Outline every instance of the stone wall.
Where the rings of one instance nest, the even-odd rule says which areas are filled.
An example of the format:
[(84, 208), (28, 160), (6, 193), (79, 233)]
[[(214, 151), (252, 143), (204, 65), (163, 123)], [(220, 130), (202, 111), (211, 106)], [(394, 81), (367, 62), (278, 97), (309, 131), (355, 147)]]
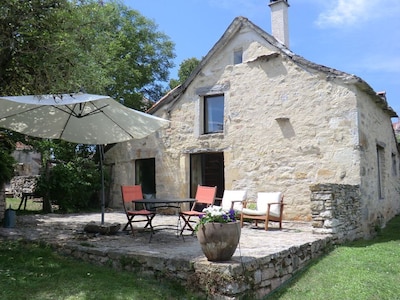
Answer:
[(315, 233), (333, 234), (338, 238), (339, 242), (350, 241), (363, 237), (362, 226), (360, 187), (356, 185), (324, 184), (310, 185), (311, 195), (312, 222)]
[[(106, 154), (107, 163), (112, 164), (119, 178), (115, 178), (111, 197), (117, 196), (121, 185), (135, 175), (134, 160), (142, 158), (156, 158), (156, 181), (157, 197), (188, 197), (188, 187), (190, 183), (190, 155), (200, 153), (223, 152), (225, 189), (242, 189), (247, 191), (248, 200), (256, 199), (257, 192), (284, 192), (286, 205), (284, 212), (284, 219), (310, 221), (311, 217), (309, 184), (320, 182), (327, 182), (351, 184), (359, 184), (359, 171), (357, 167), (359, 153), (354, 151), (357, 140), (357, 131), (349, 129), (357, 127), (356, 99), (346, 86), (330, 81), (319, 75), (305, 72), (289, 61), (278, 55), (268, 60), (261, 58), (272, 53), (271, 47), (244, 32), (242, 39), (234, 40), (231, 45), (218, 56), (222, 61), (216, 59), (215, 65), (205, 66), (204, 72), (208, 76), (200, 76), (194, 80), (171, 110), (167, 106), (168, 116), (160, 113), (159, 117), (167, 117), (171, 122), (169, 128), (163, 129), (146, 139), (118, 144)], [(224, 133), (202, 134), (201, 130), (203, 119), (201, 114), (204, 98), (198, 94), (202, 87), (209, 87), (210, 92), (223, 86), (224, 102)], [(244, 63), (230, 66), (228, 60), (233, 49), (244, 48)], [(119, 203), (120, 195), (113, 203)]]
[(239, 299), (245, 295), (250, 299), (264, 299), (264, 297), (289, 280), (299, 271), (308, 265), (313, 259), (317, 258), (331, 250), (335, 240), (332, 236), (328, 236), (319, 240), (299, 246), (294, 246), (287, 250), (282, 251), (259, 259), (246, 262), (244, 257), (241, 263), (232, 264), (232, 262), (226, 263), (211, 263), (206, 261), (196, 262), (194, 266), (195, 271), (190, 278), (189, 285), (201, 290), (213, 299)]
[(308, 265), (312, 260), (330, 251), (336, 240), (334, 236), (321, 236), (321, 239), (285, 250), (257, 259), (247, 259), (243, 256), (240, 262), (230, 261), (226, 263), (213, 263), (206, 260), (192, 261), (172, 259), (166, 260), (155, 256), (143, 255), (139, 253), (123, 253), (111, 250), (106, 251), (84, 246), (52, 245), (62, 254), (99, 265), (102, 265), (146, 275), (173, 279), (196, 292), (200, 292), (210, 299), (242, 299), (245, 295), (249, 299), (261, 299), (289, 280), (298, 272)]
[[(379, 104), (369, 101), (363, 93), (359, 93), (359, 132), (360, 130), (359, 150), (361, 157), (360, 174), (361, 178), (360, 189), (362, 201), (362, 205), (361, 209), (363, 221), (363, 229), (365, 237), (373, 235), (376, 231), (375, 227), (384, 227), (387, 222), (400, 212), (400, 168), (400, 159), (394, 131), (386, 129), (391, 125), (391, 120), (383, 120), (385, 112), (376, 108)], [(378, 147), (381, 150), (378, 157)], [(378, 169), (381, 174), (378, 176)]]
[(26, 193), (32, 193), (35, 191), (37, 180), (39, 179), (40, 175), (32, 175), (28, 176), (16, 176), (11, 179), (9, 187), (9, 192), (16, 198), (21, 198), (23, 192)]

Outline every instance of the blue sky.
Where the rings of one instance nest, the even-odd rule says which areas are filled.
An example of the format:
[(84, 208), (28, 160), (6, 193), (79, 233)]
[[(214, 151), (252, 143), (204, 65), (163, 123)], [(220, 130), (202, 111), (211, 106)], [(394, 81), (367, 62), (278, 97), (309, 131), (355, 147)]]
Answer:
[[(386, 91), (389, 105), (400, 115), (400, 0), (289, 0), (289, 31), (290, 49), (297, 54), (313, 62), (337, 69), (360, 77), (370, 84), (376, 92)], [(175, 60), (176, 68), (171, 71), (171, 78), (177, 78), (177, 69), (183, 60), (193, 57), (200, 59), (205, 56), (226, 30), (236, 16), (244, 16), (267, 32), (271, 34), (269, 0), (123, 0), (124, 4), (152, 20), (158, 25), (158, 30), (168, 35), (175, 44), (175, 51), (177, 56)]]

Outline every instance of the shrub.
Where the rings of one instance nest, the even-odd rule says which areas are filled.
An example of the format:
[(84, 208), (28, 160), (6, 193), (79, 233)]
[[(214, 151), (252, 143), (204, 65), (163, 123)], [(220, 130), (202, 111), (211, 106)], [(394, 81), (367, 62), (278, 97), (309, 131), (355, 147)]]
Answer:
[(52, 203), (59, 205), (59, 210), (68, 212), (84, 210), (94, 206), (94, 204), (98, 204), (96, 200), (98, 200), (97, 194), (101, 188), (101, 175), (97, 165), (92, 160), (85, 158), (78, 157), (66, 163), (60, 163), (51, 168), (47, 177), (44, 173), (39, 180), (38, 185), (39, 193), (44, 194), (47, 192), (51, 199)]

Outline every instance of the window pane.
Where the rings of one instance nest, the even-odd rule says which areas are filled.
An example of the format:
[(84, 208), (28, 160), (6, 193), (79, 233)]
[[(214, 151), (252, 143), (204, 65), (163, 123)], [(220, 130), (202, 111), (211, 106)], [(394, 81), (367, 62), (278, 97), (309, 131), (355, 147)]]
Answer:
[(204, 123), (205, 127), (203, 132), (208, 133), (223, 132), (224, 112), (224, 98), (223, 94), (218, 96), (211, 96), (205, 97), (205, 106), (204, 113), (205, 111), (204, 118), (205, 116)]
[(234, 53), (234, 64), (241, 64), (242, 62), (243, 57), (243, 53), (242, 49), (238, 50), (235, 50)]
[(385, 184), (384, 180), (385, 158), (384, 148), (378, 145), (377, 146), (377, 169), (378, 175), (378, 193), (379, 199), (383, 199), (384, 197), (384, 184)]

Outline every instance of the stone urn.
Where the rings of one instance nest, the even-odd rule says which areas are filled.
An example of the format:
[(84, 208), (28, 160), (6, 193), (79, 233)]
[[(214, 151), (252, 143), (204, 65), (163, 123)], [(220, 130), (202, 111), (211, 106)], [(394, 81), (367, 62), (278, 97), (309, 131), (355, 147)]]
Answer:
[(240, 222), (236, 221), (237, 222), (221, 223), (211, 222), (204, 224), (199, 225), (197, 232), (196, 231), (197, 238), (201, 246), (202, 251), (209, 261), (217, 262), (230, 260), (234, 253), (240, 240), (241, 230)]

